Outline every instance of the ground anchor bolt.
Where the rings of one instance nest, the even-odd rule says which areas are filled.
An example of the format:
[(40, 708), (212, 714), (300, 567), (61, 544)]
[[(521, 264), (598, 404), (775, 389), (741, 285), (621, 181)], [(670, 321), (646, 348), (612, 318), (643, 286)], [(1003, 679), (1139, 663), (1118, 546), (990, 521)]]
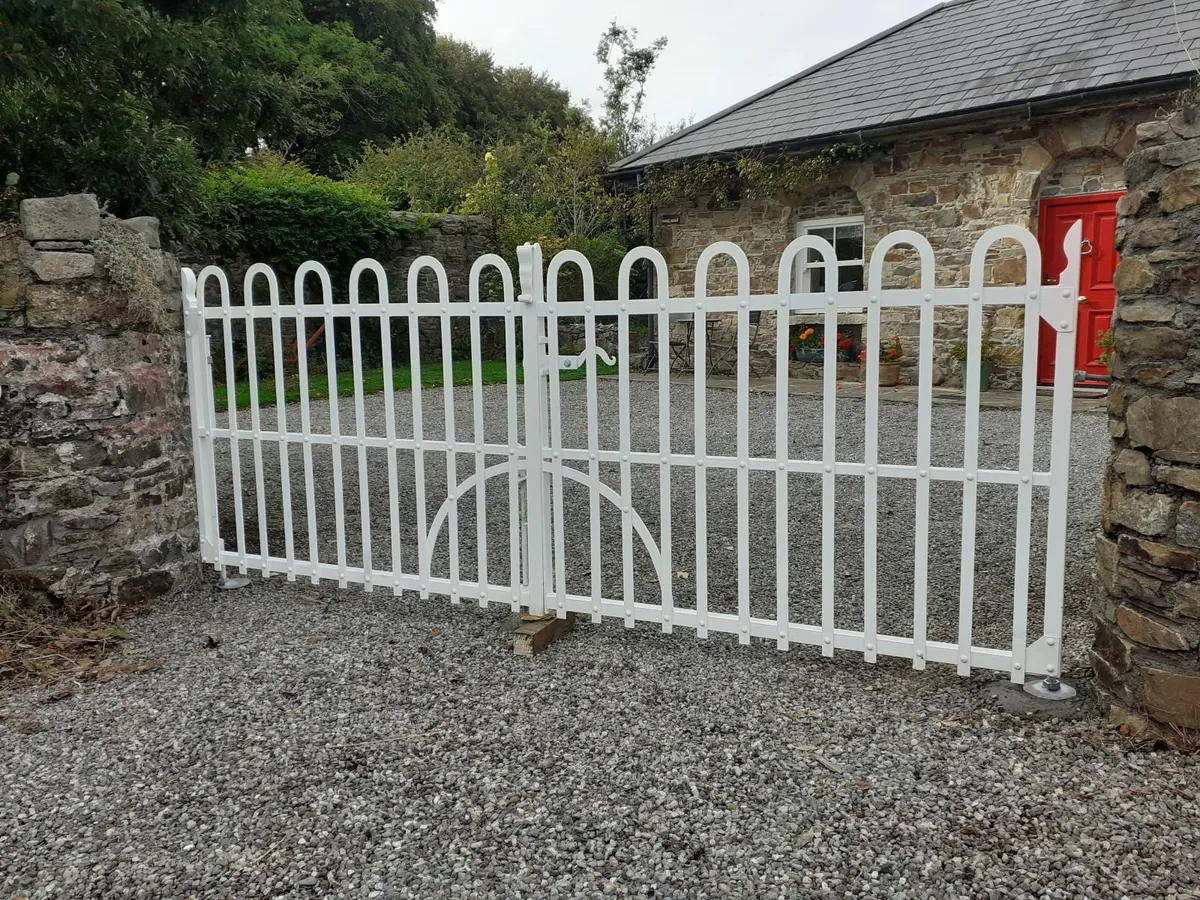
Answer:
[(1075, 688), (1069, 684), (1062, 682), (1057, 676), (1048, 676), (1041, 680), (1027, 681), (1024, 685), (1024, 691), (1028, 694), (1042, 699), (1054, 701), (1063, 701), (1073, 699), (1077, 693)]

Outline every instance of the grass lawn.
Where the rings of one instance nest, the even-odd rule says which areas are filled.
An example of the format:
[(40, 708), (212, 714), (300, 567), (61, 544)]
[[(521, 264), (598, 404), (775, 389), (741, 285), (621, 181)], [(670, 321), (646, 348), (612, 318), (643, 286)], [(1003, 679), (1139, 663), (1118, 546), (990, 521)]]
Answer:
[[(502, 384), (507, 381), (507, 364), (501, 360), (486, 360), (481, 363), (483, 385)], [(385, 385), (385, 374), (383, 368), (364, 370), (362, 381), (362, 394), (382, 393)], [(421, 383), (423, 387), (441, 387), (444, 382), (442, 362), (424, 364), (421, 369)], [(273, 374), (259, 378), (259, 407), (272, 407), (276, 404), (275, 379)], [(311, 399), (323, 399), (329, 396), (328, 379), (309, 370), (309, 395)], [(469, 386), (472, 382), (472, 363), (468, 361), (455, 361), (452, 365), (454, 386)], [(412, 385), (412, 370), (408, 367), (393, 367), (393, 387), (397, 390), (410, 390)], [(354, 392), (354, 376), (352, 371), (338, 373), (337, 386), (338, 397), (352, 397)], [(285, 382), (285, 403), (297, 402), (300, 398), (299, 376), (289, 375)], [(250, 384), (239, 380), (235, 387), (237, 409), (248, 409), (250, 405)], [(215, 407), (219, 412), (227, 409), (227, 393), (225, 384), (216, 384), (215, 389)], [(586, 378), (587, 368), (560, 371), (560, 379), (564, 381)], [(612, 374), (617, 371), (616, 367), (597, 365), (597, 374)], [(522, 382), (522, 371), (518, 367), (517, 381)]]

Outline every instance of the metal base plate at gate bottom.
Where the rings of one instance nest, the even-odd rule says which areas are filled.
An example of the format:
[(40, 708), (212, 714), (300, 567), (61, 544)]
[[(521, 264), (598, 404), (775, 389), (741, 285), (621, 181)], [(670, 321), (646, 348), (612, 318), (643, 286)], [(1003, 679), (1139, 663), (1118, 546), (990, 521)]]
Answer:
[(223, 590), (234, 590), (244, 588), (250, 586), (250, 579), (242, 576), (233, 576), (225, 579), (218, 584), (219, 588)]
[(1074, 698), (1077, 693), (1075, 688), (1057, 678), (1048, 677), (1040, 680), (1028, 681), (1024, 684), (1024, 692), (1040, 699), (1054, 701), (1066, 701)]

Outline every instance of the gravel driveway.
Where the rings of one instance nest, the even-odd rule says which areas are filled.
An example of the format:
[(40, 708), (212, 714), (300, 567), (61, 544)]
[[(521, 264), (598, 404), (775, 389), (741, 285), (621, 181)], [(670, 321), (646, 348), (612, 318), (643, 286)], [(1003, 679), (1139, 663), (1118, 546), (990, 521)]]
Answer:
[[(78, 687), (73, 697), (48, 705), (32, 690), (0, 694), (0, 897), (636, 897), (1175, 898), (1200, 897), (1200, 766), (1176, 754), (1135, 752), (1113, 737), (1096, 710), (1077, 723), (1035, 722), (999, 714), (980, 692), (988, 678), (961, 679), (942, 666), (919, 674), (895, 659), (871, 667), (849, 653), (822, 661), (810, 647), (783, 655), (763, 644), (743, 648), (724, 635), (699, 643), (687, 632), (664, 636), (649, 626), (583, 625), (534, 661), (513, 658), (502, 627), (508, 611), (258, 579), (245, 591), (223, 594), (207, 583), (131, 623), (128, 660), (161, 659), (161, 671)], [(1099, 467), (1107, 445), (1102, 418), (1077, 415), (1071, 521), (1071, 631), (1080, 645)], [(887, 500), (898, 525), (887, 533), (888, 579), (902, 580), (908, 508), (900, 494)], [(916, 411), (892, 404), (883, 408), (889, 450), (903, 457)], [(1012, 413), (985, 413), (985, 455), (1000, 454), (1012, 440)], [(813, 403), (793, 403), (796, 449), (810, 450), (820, 428)], [(956, 408), (945, 407), (937, 420), (939, 452), (950, 460), (961, 442)], [(654, 434), (655, 393), (634, 390), (635, 435)], [(734, 410), (735, 395), (714, 392), (708, 403), (715, 445)], [(848, 539), (839, 611), (850, 617), (854, 586), (853, 541)], [(770, 446), (769, 398), (756, 398), (756, 440)], [(1011, 508), (1000, 498), (986, 518), (1000, 535), (1011, 529)], [(689, 485), (680, 487), (677, 541), (685, 546)], [(709, 510), (715, 527), (734, 513), (728, 498)], [(692, 414), (687, 397), (675, 407), (680, 437)], [(950, 496), (938, 506), (939, 527), (953, 528)], [(856, 447), (849, 403), (842, 459)], [(986, 568), (1005, 550), (993, 542), (979, 563)], [(793, 601), (798, 612), (811, 600), (799, 586)]]
[[(1068, 662), (1081, 660), (1091, 636), (1086, 619), (1094, 565), (1093, 536), (1098, 528), (1099, 477), (1109, 444), (1103, 415), (1075, 415), (1067, 573)], [(975, 645), (1007, 649), (1011, 644), (1017, 490), (1013, 486), (979, 485), (975, 578)], [(879, 633), (912, 636), (915, 482), (880, 478), (878, 494)], [(928, 638), (957, 642), (962, 486), (934, 480), (930, 487)], [(821, 476), (796, 474), (789, 477), (790, 621), (819, 624), (821, 600)], [(707, 470), (708, 584), (710, 611), (737, 613), (737, 493), (735, 469)], [(837, 627), (862, 629), (863, 479), (837, 477), (835, 610)], [(752, 616), (776, 617), (775, 471), (750, 472), (750, 591)], [(677, 607), (695, 608), (696, 532), (694, 468), (672, 466), (673, 597)], [(571, 593), (591, 595), (588, 490), (582, 484), (564, 482), (566, 583)], [(508, 480), (504, 474), (487, 481), (488, 572), (493, 584), (508, 584), (510, 570)], [(391, 565), (387, 452), (367, 450), (372, 559), (379, 568)], [(329, 446), (312, 446), (319, 559), (334, 562), (337, 550), (333, 463)], [(917, 411), (913, 404), (881, 403), (879, 430), (880, 463), (912, 463), (916, 457)], [(1012, 409), (981, 411), (980, 466), (1016, 469), (1020, 418)], [(397, 452), (398, 509), (403, 569), (414, 573), (417, 513), (413, 453)], [(789, 409), (790, 457), (821, 459), (821, 401), (793, 396)], [(737, 394), (713, 389), (706, 400), (708, 455), (736, 455)], [(342, 449), (346, 562), (362, 565), (358, 448)], [(949, 403), (934, 407), (932, 465), (962, 465), (964, 407)], [(601, 503), (602, 594), (622, 598), (621, 520), (616, 504)], [(631, 450), (658, 452), (658, 385), (631, 384)], [(1034, 491), (1033, 560), (1030, 585), (1029, 635), (1041, 634), (1046, 506), (1046, 490)], [(632, 505), (656, 539), (662, 518), (658, 465), (632, 465)], [(269, 549), (281, 557), (284, 538), (278, 448), (263, 447)], [(588, 448), (585, 383), (562, 384), (562, 444), (568, 448)], [(845, 398), (838, 403), (837, 457), (842, 461), (863, 461), (864, 403)], [(750, 456), (774, 457), (775, 440), (774, 395), (750, 394)], [(672, 389), (671, 450), (693, 452), (695, 412), (690, 384)], [(458, 504), (460, 573), (465, 580), (477, 578), (476, 502), (470, 493)], [(300, 445), (292, 444), (289, 458), (294, 535), (299, 554), (307, 556), (306, 494)], [(599, 448), (619, 449), (617, 382), (604, 379), (598, 393)], [(227, 440), (217, 446), (222, 538), (230, 549), (237, 547)], [(483, 432), (486, 442), (507, 444), (506, 391), (499, 385), (483, 391)], [(252, 454), (246, 442), (241, 449), (246, 545), (257, 552), (259, 533)], [(426, 519), (431, 519), (447, 495), (445, 453), (425, 453)], [(650, 557), (634, 535), (635, 598), (658, 604), (661, 590)], [(425, 389), (422, 419), (425, 439), (445, 438), (443, 392)], [(456, 438), (475, 441), (470, 391), (455, 391)], [(365, 397), (364, 433), (375, 437), (387, 434), (383, 396)], [(1049, 468), (1050, 412), (1038, 411), (1036, 467)], [(395, 426), (398, 437), (413, 436), (411, 394), (395, 397)], [(434, 575), (450, 575), (445, 528), (432, 562)], [(345, 399), (339, 404), (340, 430), (355, 434), (354, 403)], [(329, 432), (328, 403), (317, 403), (312, 410), (313, 431)], [(620, 490), (618, 464), (601, 464), (601, 480)], [(474, 454), (458, 454), (458, 480), (474, 472)], [(299, 409), (288, 407), (290, 427), (298, 427)], [(264, 428), (275, 428), (275, 411), (264, 414)], [(488, 465), (507, 457), (487, 456)]]

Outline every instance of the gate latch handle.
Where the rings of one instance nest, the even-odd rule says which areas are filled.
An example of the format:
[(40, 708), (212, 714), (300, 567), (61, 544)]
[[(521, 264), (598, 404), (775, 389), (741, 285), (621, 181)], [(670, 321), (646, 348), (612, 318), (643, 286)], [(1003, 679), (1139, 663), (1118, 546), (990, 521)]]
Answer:
[(1093, 249), (1092, 242), (1086, 238), (1081, 241), (1080, 250), (1081, 256), (1091, 255)]
[(560, 355), (558, 359), (558, 369), (563, 370), (573, 370), (581, 368), (586, 362), (589, 356), (598, 358), (610, 367), (616, 364), (616, 360), (600, 347), (593, 346), (574, 356), (566, 356)]

